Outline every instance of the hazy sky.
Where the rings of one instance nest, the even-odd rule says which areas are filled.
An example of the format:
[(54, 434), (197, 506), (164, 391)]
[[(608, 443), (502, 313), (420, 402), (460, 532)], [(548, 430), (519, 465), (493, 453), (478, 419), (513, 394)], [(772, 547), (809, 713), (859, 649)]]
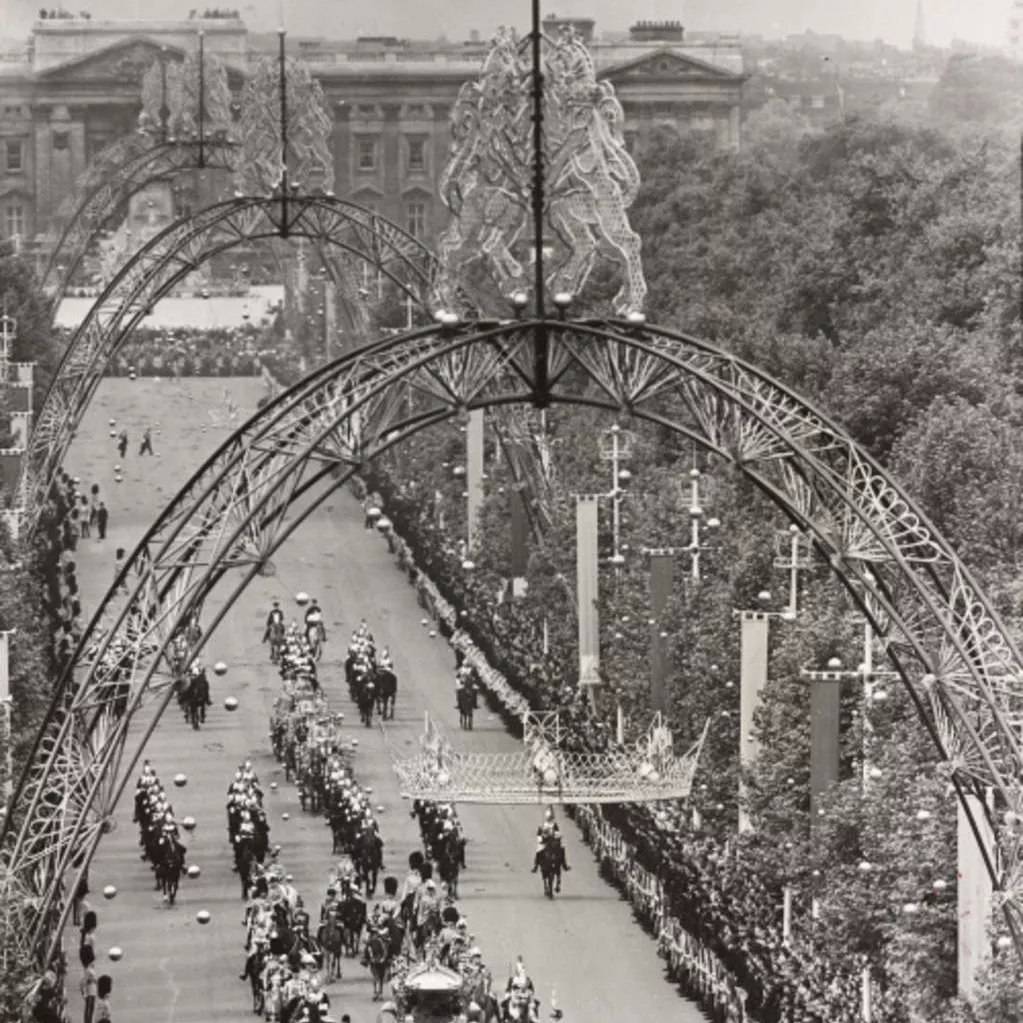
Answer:
[[(64, 6), (72, 10), (87, 9), (96, 17), (130, 18), (152, 16), (157, 9), (164, 18), (186, 16), (191, 7), (238, 7), (249, 25), (258, 31), (276, 29), (283, 9), (285, 26), (294, 33), (347, 39), (364, 33), (431, 38), (444, 34), (453, 39), (466, 38), (473, 27), (486, 36), (501, 23), (523, 25), (528, 16), (529, 0), (207, 0), (64, 0)], [(635, 0), (624, 4), (617, 0), (544, 0), (544, 12), (595, 17), (599, 29), (626, 29), (630, 21), (645, 18), (679, 18), (689, 29), (749, 32), (779, 36), (811, 29), (822, 33), (835, 32), (851, 38), (870, 39), (880, 36), (898, 45), (908, 45), (912, 35), (917, 0), (665, 0)], [(1005, 41), (1010, 0), (923, 0), (928, 40), (943, 46), (954, 36), (997, 46)], [(0, 0), (3, 37), (24, 37), (43, 0)]]

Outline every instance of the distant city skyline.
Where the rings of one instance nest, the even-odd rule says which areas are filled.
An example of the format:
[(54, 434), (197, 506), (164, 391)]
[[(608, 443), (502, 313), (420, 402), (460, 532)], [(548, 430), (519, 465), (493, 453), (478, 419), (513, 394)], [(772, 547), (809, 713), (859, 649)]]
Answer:
[[(467, 39), (473, 29), (486, 38), (502, 23), (524, 27), (528, 18), (528, 0), (487, 0), (470, 7), (462, 0), (290, 0), (162, 0), (158, 7), (137, 0), (63, 0), (70, 11), (88, 10), (94, 18), (149, 19), (158, 8), (162, 19), (186, 18), (191, 8), (236, 8), (253, 31), (273, 31), (279, 26), (282, 9), (286, 29), (297, 35), (339, 39), (368, 34), (430, 39), (444, 35), (454, 41)], [(864, 41), (879, 37), (904, 48), (912, 42), (917, 0), (685, 0), (639, 0), (626, 6), (614, 0), (545, 0), (545, 14), (594, 17), (598, 32), (627, 29), (633, 20), (680, 20), (688, 30), (734, 32), (778, 38), (810, 30)], [(925, 39), (933, 45), (948, 45), (954, 37), (989, 46), (1006, 45), (1010, 0), (924, 0)], [(57, 7), (37, 0), (4, 0), (0, 24), (0, 36), (7, 40), (27, 37), (40, 7)]]

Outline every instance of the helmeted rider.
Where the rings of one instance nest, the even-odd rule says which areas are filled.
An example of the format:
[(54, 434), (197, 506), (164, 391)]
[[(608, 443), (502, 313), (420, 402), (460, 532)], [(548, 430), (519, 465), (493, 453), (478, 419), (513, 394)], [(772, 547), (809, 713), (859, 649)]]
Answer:
[(327, 637), (325, 628), (323, 612), (315, 596), (310, 601), (305, 613), (304, 621), (305, 625), (306, 635), (314, 629), (318, 632), (321, 642), (326, 642)]
[(332, 884), (327, 887), (325, 899), (321, 906), (320, 915), (320, 923), (325, 922), (330, 916), (337, 916), (340, 909), (337, 886)]
[(383, 899), (375, 904), (373, 908), (372, 919), (373, 926), (378, 928), (386, 926), (389, 922), (397, 917), (400, 910), (400, 905), (397, 898), (398, 888), (398, 879), (392, 876), (388, 876), (384, 880), (383, 886), (385, 895)]
[(273, 600), (271, 609), (267, 617), (265, 630), (262, 642), (265, 643), (269, 642), (272, 634), (277, 630), (284, 627), (285, 619), (284, 613), (280, 606), (279, 600)]
[[(525, 1003), (528, 1007), (527, 1019), (533, 1023), (539, 1020), (539, 1001), (535, 997), (535, 989), (532, 981), (525, 971), (524, 965), (520, 956), (517, 962), (513, 975), (509, 978), (505, 992), (500, 1001), (503, 1018), (510, 1015), (507, 1008), (513, 1001), (521, 1005)], [(521, 1014), (517, 1017), (523, 1019)]]
[(560, 852), (561, 868), (566, 872), (572, 870), (567, 863), (566, 854), (559, 827), (556, 820), (553, 807), (548, 807), (545, 813), (544, 819), (537, 831), (538, 844), (534, 856), (534, 862), (532, 872), (537, 872), (540, 868), (540, 855), (549, 844), (553, 846)]

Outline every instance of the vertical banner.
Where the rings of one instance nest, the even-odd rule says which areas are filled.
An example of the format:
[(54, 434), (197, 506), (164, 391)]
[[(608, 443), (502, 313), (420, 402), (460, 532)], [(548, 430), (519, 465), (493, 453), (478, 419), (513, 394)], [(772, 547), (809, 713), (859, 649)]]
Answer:
[(510, 552), (510, 572), (512, 579), (513, 595), (518, 596), (523, 589), (528, 567), (529, 548), (528, 523), (526, 513), (524, 488), (520, 485), (513, 485), (510, 491), (510, 517), (511, 521)]
[(666, 641), (661, 638), (663, 612), (673, 591), (674, 571), (674, 557), (668, 553), (655, 552), (650, 555), (650, 599), (651, 617), (654, 623), (651, 627), (650, 660), (651, 686), (650, 694), (652, 711), (665, 713), (666, 709), (665, 684), (668, 672)]
[[(755, 761), (758, 750), (757, 743), (752, 739), (754, 731), (754, 715), (760, 704), (761, 693), (767, 680), (769, 627), (770, 620), (766, 614), (759, 612), (741, 612), (740, 689), (740, 714), (739, 755), (741, 769), (748, 769)], [(739, 788), (739, 832), (752, 831), (752, 823), (745, 808), (747, 795), (745, 783), (740, 777)]]
[(830, 786), (839, 780), (839, 720), (841, 684), (838, 677), (830, 677), (829, 673), (820, 673), (810, 682), (811, 690), (810, 710), (811, 722), (810, 776), (810, 800), (811, 828), (817, 827), (820, 796)]
[(468, 530), (468, 548), (471, 554), (476, 548), (476, 533), (479, 525), (484, 495), (483, 479), (484, 469), (484, 409), (476, 409), (469, 413), (466, 434), (467, 456), (467, 469), (466, 476), (468, 496), (467, 512)]
[(577, 583), (579, 662), (579, 684), (586, 686), (599, 685), (599, 614), (598, 537), (598, 498), (594, 495), (578, 495), (577, 500)]
[[(964, 809), (957, 800), (958, 825), (957, 834), (958, 860), (958, 986), (960, 997), (971, 1000), (975, 993), (977, 973), (988, 953), (987, 930), (992, 904), (992, 884), (983, 855)], [(994, 857), (994, 841), (982, 801), (972, 794), (966, 797), (989, 857)]]
[(324, 289), (323, 299), (324, 303), (324, 347), (325, 361), (330, 362), (335, 356), (336, 332), (336, 302), (335, 287), (331, 281), (325, 280), (323, 285)]

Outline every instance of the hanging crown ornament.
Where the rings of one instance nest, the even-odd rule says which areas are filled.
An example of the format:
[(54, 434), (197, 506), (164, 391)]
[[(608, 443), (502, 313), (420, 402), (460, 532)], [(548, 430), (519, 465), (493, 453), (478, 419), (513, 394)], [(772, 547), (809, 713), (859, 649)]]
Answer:
[(563, 724), (557, 712), (541, 713), (526, 712), (523, 717), (524, 738), (522, 751), (508, 754), (460, 753), (442, 738), (428, 716), (418, 755), (393, 758), (403, 798), (438, 801), (493, 804), (633, 802), (687, 799), (710, 722), (694, 745), (682, 755), (675, 755), (671, 734), (657, 715), (648, 734), (631, 749), (611, 748), (603, 752), (575, 751), (566, 746), (573, 729)]

